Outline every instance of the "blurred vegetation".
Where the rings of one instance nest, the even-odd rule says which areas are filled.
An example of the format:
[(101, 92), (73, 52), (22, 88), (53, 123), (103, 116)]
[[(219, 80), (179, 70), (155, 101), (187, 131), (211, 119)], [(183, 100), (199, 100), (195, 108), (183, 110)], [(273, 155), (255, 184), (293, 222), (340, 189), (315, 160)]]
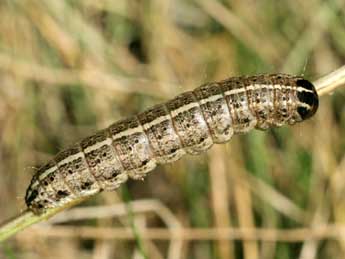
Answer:
[[(345, 57), (345, 2), (341, 0), (278, 1), (272, 0), (163, 0), (58, 0), (2, 0), (0, 7), (0, 222), (26, 208), (23, 201), (25, 191), (35, 169), (61, 149), (123, 117), (136, 113), (207, 81), (222, 79), (233, 75), (278, 72), (301, 74), (313, 80), (343, 65)], [(254, 131), (246, 135), (234, 136), (232, 141), (224, 146), (215, 146), (207, 154), (196, 157), (188, 156), (173, 164), (160, 166), (143, 181), (129, 181), (117, 192), (103, 193), (87, 201), (84, 206), (118, 203), (141, 199), (151, 199), (161, 201), (185, 228), (266, 228), (275, 229), (308, 228), (333, 224), (341, 226), (345, 223), (345, 202), (342, 195), (345, 191), (345, 141), (344, 137), (345, 117), (345, 91), (339, 91), (332, 95), (322, 97), (319, 111), (313, 119), (300, 125), (270, 130), (266, 132)], [(75, 238), (43, 237), (33, 240), (20, 234), (1, 248), (0, 257), (13, 258), (166, 258), (168, 241), (142, 241), (139, 229), (134, 227), (136, 240), (105, 240)], [(185, 241), (181, 250), (176, 252), (180, 258), (309, 258), (342, 258), (345, 253), (345, 235), (338, 239), (281, 241), (214, 240), (207, 241), (193, 240)], [(133, 213), (130, 220), (90, 220), (82, 223), (92, 226), (115, 227), (130, 226), (137, 222)], [(165, 227), (160, 218), (153, 216), (148, 219), (146, 232), (151, 227)]]

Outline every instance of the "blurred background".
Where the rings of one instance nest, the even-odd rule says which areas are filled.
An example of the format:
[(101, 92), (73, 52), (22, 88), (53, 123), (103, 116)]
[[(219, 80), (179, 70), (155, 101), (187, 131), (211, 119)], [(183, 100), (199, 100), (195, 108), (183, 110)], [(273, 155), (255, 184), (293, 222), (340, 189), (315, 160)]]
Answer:
[[(343, 65), (345, 58), (345, 1), (298, 0), (292, 1), (256, 0), (57, 0), (1, 0), (0, 7), (0, 222), (25, 210), (24, 194), (34, 171), (60, 150), (72, 143), (105, 127), (119, 119), (139, 112), (149, 107), (206, 82), (237, 75), (282, 72), (303, 75), (312, 81)], [(102, 193), (81, 204), (86, 209), (79, 212), (80, 220), (73, 220), (68, 212), (58, 221), (27, 229), (0, 246), (0, 258), (189, 258), (266, 258), (344, 258), (345, 252), (345, 176), (345, 137), (345, 91), (340, 89), (332, 94), (321, 98), (319, 111), (313, 119), (295, 126), (263, 131), (252, 131), (248, 134), (234, 137), (228, 144), (215, 146), (202, 156), (187, 156), (175, 163), (158, 167), (143, 181), (129, 181), (116, 192)], [(110, 212), (98, 206), (113, 206)]]

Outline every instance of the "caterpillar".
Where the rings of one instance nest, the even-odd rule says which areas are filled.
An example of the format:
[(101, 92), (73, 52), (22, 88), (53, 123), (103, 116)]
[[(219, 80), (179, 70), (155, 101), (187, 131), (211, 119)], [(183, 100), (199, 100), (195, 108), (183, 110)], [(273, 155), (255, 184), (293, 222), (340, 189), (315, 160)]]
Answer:
[(91, 196), (102, 191), (110, 191), (116, 189), (129, 178), (136, 179), (142, 179), (159, 164), (169, 163), (177, 160), (185, 154), (198, 154), (208, 149), (215, 143), (223, 143), (229, 141), (234, 134), (247, 132), (254, 128), (263, 130), (272, 127), (278, 127), (286, 124), (291, 125), (309, 118), (318, 110), (318, 96), (315, 88), (311, 82), (299, 76), (283, 74), (265, 74), (255, 76), (233, 77), (217, 82), (212, 82), (201, 85), (193, 91), (185, 92), (166, 102), (155, 106), (137, 115), (119, 121), (59, 153), (35, 173), (27, 190), (25, 200), (27, 207), (36, 214), (41, 214), (49, 208), (53, 208), (64, 205), (84, 196)]

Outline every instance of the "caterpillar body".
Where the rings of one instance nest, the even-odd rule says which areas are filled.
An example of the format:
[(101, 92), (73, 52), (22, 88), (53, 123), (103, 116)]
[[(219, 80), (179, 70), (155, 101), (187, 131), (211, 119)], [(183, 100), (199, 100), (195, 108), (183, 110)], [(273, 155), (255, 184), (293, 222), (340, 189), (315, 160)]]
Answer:
[(213, 82), (202, 85), (193, 91), (185, 92), (166, 102), (155, 106), (135, 116), (119, 121), (59, 153), (50, 161), (35, 173), (27, 190), (25, 200), (28, 208), (36, 214), (40, 214), (47, 209), (61, 206), (83, 196), (90, 196), (104, 190), (114, 190), (129, 178), (136, 179), (141, 179), (158, 165), (175, 161), (185, 154), (197, 154), (208, 149), (215, 143), (223, 143), (229, 141), (233, 134), (247, 132), (253, 128), (264, 129), (300, 122), (311, 117), (318, 110), (318, 96), (313, 84), (299, 76), (283, 74), (270, 74), (266, 75), (239, 77), (233, 77), (217, 82)]

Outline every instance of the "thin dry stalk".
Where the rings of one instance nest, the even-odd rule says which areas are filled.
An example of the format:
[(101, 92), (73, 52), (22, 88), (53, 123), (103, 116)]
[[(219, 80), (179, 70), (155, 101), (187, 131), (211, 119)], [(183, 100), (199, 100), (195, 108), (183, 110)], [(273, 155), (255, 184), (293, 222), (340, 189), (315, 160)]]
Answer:
[[(168, 254), (167, 258), (180, 258), (180, 254), (182, 250), (183, 241), (179, 238), (181, 230), (183, 231), (182, 227), (180, 223), (172, 212), (165, 206), (157, 200), (138, 200), (130, 203), (131, 209), (135, 214), (140, 214), (144, 213), (153, 212), (163, 221), (171, 233), (171, 241), (168, 250)], [(96, 219), (119, 217), (128, 215), (128, 205), (124, 203), (116, 204), (115, 205), (75, 208), (65, 211), (46, 222), (47, 225), (55, 224), (79, 220)]]
[[(295, 243), (307, 240), (318, 240), (333, 239), (337, 240), (345, 235), (345, 225), (330, 225), (332, 224), (313, 228), (278, 229), (270, 228), (184, 228), (176, 237), (182, 240), (204, 241), (209, 240), (234, 240), (253, 241), (276, 242), (291, 242)], [(48, 226), (50, 227), (40, 225), (24, 231), (17, 236), (17, 240), (26, 239), (34, 239), (38, 237), (51, 238), (78, 238), (100, 240), (132, 240), (136, 237), (131, 227), (119, 228), (100, 227), (80, 226)], [(174, 238), (171, 232), (165, 228), (151, 228), (139, 233), (141, 239), (162, 240), (170, 240)]]
[[(239, 224), (241, 228), (253, 228), (255, 225), (254, 221), (253, 208), (252, 199), (249, 186), (243, 184), (239, 184), (235, 181), (234, 193), (236, 202), (236, 207), (238, 216)], [(243, 244), (243, 248), (244, 258), (249, 259), (255, 259), (259, 258), (259, 251), (257, 242), (253, 241), (244, 241)], [(242, 180), (236, 179), (238, 181), (246, 181)]]
[(225, 27), (236, 37), (247, 44), (259, 54), (261, 58), (265, 59), (269, 63), (279, 58), (279, 54), (276, 49), (275, 46), (266, 41), (265, 44), (261, 44), (260, 36), (257, 36), (254, 32), (246, 23), (227, 8), (221, 3), (216, 1), (212, 1), (203, 0), (197, 2), (203, 9), (207, 13)]
[[(2, 53), (0, 55), (0, 70), (26, 80), (32, 80), (38, 82), (45, 82), (41, 85), (58, 85), (83, 83), (87, 87), (98, 90), (107, 91), (110, 93), (120, 94), (137, 93), (143, 93), (162, 98), (166, 97), (166, 93), (159, 91), (163, 86), (160, 82), (144, 78), (132, 78), (115, 75), (102, 71), (97, 68), (70, 69), (56, 68), (51, 68), (36, 63), (24, 61), (17, 57), (12, 57)], [(175, 89), (176, 84), (164, 83), (165, 88), (174, 87)], [(134, 86), (138, 85), (142, 86), (139, 88)]]
[[(314, 48), (318, 43), (325, 32), (335, 18), (337, 14), (337, 10), (335, 10), (328, 5), (330, 5), (328, 1), (325, 1), (319, 8), (314, 15), (311, 16), (311, 20), (309, 26), (297, 41), (294, 47), (288, 55), (281, 71), (298, 71), (301, 67), (300, 65), (303, 64), (303, 61)], [(338, 9), (343, 9), (343, 2), (341, 1), (335, 0)], [(296, 66), (297, 63), (299, 66)]]
[(322, 96), (328, 94), (330, 94), (337, 88), (345, 85), (345, 66), (342, 66), (342, 67), (315, 81), (315, 86), (317, 89), (319, 95)]
[[(220, 229), (229, 227), (231, 225), (230, 218), (229, 207), (228, 209), (229, 200), (227, 176), (226, 167), (226, 159), (224, 154), (223, 146), (215, 146), (212, 150), (210, 154), (209, 169), (210, 175), (212, 203), (214, 215), (215, 227)], [(223, 240), (223, 241), (218, 242), (218, 247), (220, 258), (234, 258), (233, 245), (228, 242)]]
[(83, 201), (83, 200), (87, 199), (87, 197), (83, 197), (83, 198), (76, 199), (75, 201), (62, 207), (53, 208), (48, 210), (44, 213), (40, 215), (36, 215), (32, 212), (28, 210), (23, 211), (22, 213), (15, 217), (0, 225), (0, 242), (1, 242), (7, 239), (18, 232), (36, 223), (46, 220), (59, 212), (64, 210)]

